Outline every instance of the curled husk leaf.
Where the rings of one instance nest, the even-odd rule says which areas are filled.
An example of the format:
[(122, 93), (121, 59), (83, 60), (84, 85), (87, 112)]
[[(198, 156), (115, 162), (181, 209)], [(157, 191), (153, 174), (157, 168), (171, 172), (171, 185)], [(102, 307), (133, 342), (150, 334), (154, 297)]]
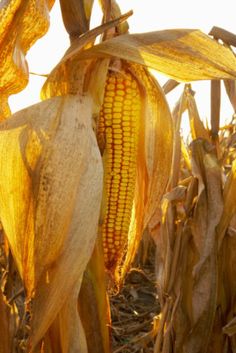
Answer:
[[(81, 326), (77, 314), (74, 314), (73, 323), (71, 314), (73, 310), (77, 313), (77, 298), (84, 270), (91, 255), (97, 234), (97, 227), (102, 189), (102, 166), (99, 152), (92, 127), (91, 116), (91, 100), (86, 97), (70, 96), (63, 96), (50, 99), (21, 111), (0, 125), (0, 164), (2, 172), (0, 183), (0, 216), (12, 253), (25, 286), (27, 294), (27, 308), (31, 316), (30, 325), (31, 329), (29, 337), (30, 346), (33, 351), (57, 317), (63, 316), (64, 320), (59, 319), (60, 344), (68, 347), (62, 352), (69, 352), (70, 337), (74, 337), (74, 346), (78, 348), (81, 344), (79, 336), (72, 333)], [(63, 328), (63, 321), (67, 323), (68, 329), (66, 336)], [(74, 299), (69, 302), (69, 296)]]

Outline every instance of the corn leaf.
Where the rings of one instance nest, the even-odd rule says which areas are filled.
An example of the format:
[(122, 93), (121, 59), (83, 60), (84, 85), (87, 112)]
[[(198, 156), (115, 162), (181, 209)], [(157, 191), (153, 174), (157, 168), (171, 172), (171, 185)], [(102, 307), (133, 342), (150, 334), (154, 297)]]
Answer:
[[(105, 67), (103, 74), (101, 71), (101, 66), (106, 65), (110, 60), (88, 60), (84, 62), (79, 62), (75, 56), (68, 61), (60, 61), (58, 65), (53, 69), (42, 88), (41, 93), (41, 99), (47, 99), (56, 96), (71, 94), (84, 93), (85, 77), (85, 73), (89, 65), (91, 68), (89, 82), (93, 81), (95, 76), (96, 82), (95, 88), (100, 84), (100, 80), (98, 80), (96, 75), (98, 71), (104, 76), (107, 72)], [(87, 32), (81, 37), (73, 39), (72, 43), (69, 49), (67, 50), (66, 55), (70, 55), (75, 49), (80, 50), (91, 46), (97, 36), (103, 33), (107, 30), (116, 26), (127, 19), (133, 12), (128, 12), (127, 14), (123, 15), (116, 19), (103, 24)], [(96, 96), (97, 92), (95, 92)]]
[(211, 133), (213, 138), (216, 139), (218, 136), (220, 121), (220, 116), (221, 96), (221, 84), (220, 80), (212, 80), (211, 83)]
[(78, 0), (80, 1), (74, 0), (60, 0), (60, 3), (63, 21), (66, 29), (70, 36), (72, 42), (74, 38), (79, 36), (89, 30), (89, 26), (92, 8), (94, 0)]
[(235, 112), (236, 110), (236, 81), (234, 80), (224, 80), (225, 89), (231, 104), (234, 110)]
[[(16, 114), (10, 119), (0, 125), (0, 148), (1, 154), (0, 163), (2, 172), (0, 186), (0, 214), (3, 226), (20, 273), (23, 279), (27, 292), (28, 301), (32, 300), (30, 311), (32, 319), (30, 324), (32, 328), (30, 339), (32, 347), (36, 346), (52, 323), (70, 295), (77, 297), (83, 273), (91, 254), (96, 236), (102, 189), (102, 168), (100, 156), (91, 124), (91, 102), (86, 98), (81, 98), (74, 96), (54, 98), (28, 108)], [(67, 315), (68, 321), (70, 314), (66, 308)]]
[[(147, 201), (145, 205), (144, 228), (148, 224), (149, 220), (153, 217), (157, 210), (168, 183), (171, 169), (173, 146), (173, 123), (171, 113), (163, 91), (156, 80), (148, 73), (146, 80), (140, 75), (140, 81), (143, 83), (146, 90), (145, 103), (145, 129), (144, 127), (145, 135), (145, 161), (147, 173)], [(137, 70), (136, 75), (143, 69), (139, 65), (139, 70)]]
[(11, 315), (9, 306), (5, 303), (3, 297), (1, 289), (0, 292), (0, 330), (1, 334), (0, 347), (0, 353), (11, 353), (12, 351), (12, 347), (11, 347), (13, 336), (13, 327), (11, 327)]
[(106, 292), (106, 277), (101, 238), (99, 235), (93, 253), (86, 269), (84, 275), (79, 296), (78, 306), (81, 319), (85, 332), (89, 353), (110, 353), (110, 327), (111, 323), (110, 319), (109, 302), (108, 295)]
[(190, 81), (197, 80), (227, 78), (236, 78), (236, 59), (231, 51), (210, 38), (199, 30), (187, 29), (178, 29), (176, 30), (168, 30), (139, 34), (127, 34), (116, 37), (99, 44), (92, 48), (79, 53), (80, 50), (75, 48), (67, 53), (61, 61), (64, 62), (78, 54), (78, 59), (82, 59), (101, 56), (117, 57), (143, 65), (157, 70), (165, 74), (178, 81)]
[(25, 57), (26, 53), (36, 40), (42, 36), (47, 32), (49, 25), (49, 15), (48, 13), (54, 2), (54, 0), (41, 0), (36, 2), (32, 0), (27, 1), (23, 0), (9, 0), (1, 3), (0, 6), (0, 87), (0, 112), (3, 117), (0, 118), (9, 116), (10, 111), (7, 105), (7, 97), (11, 94), (21, 91), (28, 84), (28, 69)]
[(186, 95), (186, 99), (188, 112), (190, 124), (192, 139), (195, 139), (200, 138), (205, 139), (209, 142), (210, 142), (210, 138), (209, 133), (206, 129), (199, 115), (198, 109), (194, 97), (194, 93), (191, 88), (192, 87), (185, 85), (187, 86), (185, 89)]
[[(223, 202), (221, 186), (221, 169), (211, 145), (205, 141), (199, 139), (193, 141), (191, 146), (192, 158), (192, 167), (193, 177), (188, 188), (179, 185), (164, 197), (162, 204), (162, 222), (161, 231), (157, 240), (161, 249), (157, 254), (158, 281), (160, 286), (159, 295), (162, 307), (162, 315), (160, 324), (161, 330), (158, 334), (154, 353), (167, 352), (185, 352), (192, 353), (212, 351), (211, 343), (213, 325), (217, 323), (215, 319), (218, 295), (218, 276), (216, 227), (221, 217), (223, 208)], [(181, 211), (183, 205), (185, 212)]]
[(222, 216), (218, 226), (217, 229), (218, 234), (219, 238), (219, 248), (222, 243), (222, 241), (225, 235), (226, 230), (230, 223), (230, 222), (236, 211), (236, 197), (235, 199), (236, 192), (236, 161), (234, 161), (232, 165), (232, 168), (227, 180), (224, 190), (224, 208)]

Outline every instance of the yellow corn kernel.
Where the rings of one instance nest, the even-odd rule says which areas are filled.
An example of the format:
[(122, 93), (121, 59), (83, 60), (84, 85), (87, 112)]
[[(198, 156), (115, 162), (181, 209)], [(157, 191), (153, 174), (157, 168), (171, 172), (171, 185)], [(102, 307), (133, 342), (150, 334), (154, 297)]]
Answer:
[(129, 225), (131, 217), (134, 193), (134, 187), (136, 179), (136, 166), (140, 118), (141, 112), (141, 96), (138, 85), (135, 78), (129, 73), (125, 72), (112, 72), (108, 74), (105, 90), (104, 102), (100, 113), (97, 132), (99, 137), (98, 141), (105, 141), (105, 149), (103, 161), (105, 174), (104, 187), (104, 203), (106, 208), (103, 212), (103, 223), (101, 227), (102, 232), (105, 262), (107, 269), (114, 270), (121, 261), (123, 256), (123, 250), (127, 246)]

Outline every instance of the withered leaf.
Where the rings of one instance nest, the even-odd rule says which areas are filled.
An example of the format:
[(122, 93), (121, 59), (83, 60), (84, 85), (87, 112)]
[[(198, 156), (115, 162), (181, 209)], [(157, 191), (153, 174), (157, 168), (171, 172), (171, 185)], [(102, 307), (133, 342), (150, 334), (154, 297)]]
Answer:
[[(114, 56), (146, 66), (157, 70), (165, 74), (178, 81), (183, 81), (187, 82), (195, 80), (229, 78), (236, 78), (236, 73), (235, 66), (236, 60), (232, 52), (209, 37), (200, 31), (192, 29), (178, 29), (174, 30), (167, 30), (138, 34), (127, 34), (116, 37), (99, 44), (90, 49), (86, 50), (81, 53), (75, 49), (73, 55), (78, 55), (78, 59), (82, 59), (101, 56)], [(68, 60), (69, 56), (65, 56), (63, 60)], [(214, 53), (217, 52), (217, 57)]]

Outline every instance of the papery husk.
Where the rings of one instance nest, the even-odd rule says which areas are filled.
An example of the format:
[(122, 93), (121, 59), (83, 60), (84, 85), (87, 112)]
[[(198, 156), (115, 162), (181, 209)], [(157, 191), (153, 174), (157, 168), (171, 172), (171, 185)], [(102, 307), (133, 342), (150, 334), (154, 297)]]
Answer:
[[(15, 260), (27, 291), (27, 309), (30, 313), (31, 318), (30, 325), (31, 329), (29, 340), (32, 352), (71, 296), (77, 298), (84, 270), (91, 255), (96, 237), (98, 220), (102, 189), (102, 168), (100, 155), (92, 128), (91, 116), (92, 110), (91, 100), (86, 97), (67, 96), (57, 97), (35, 105), (15, 114), (12, 118), (0, 125), (0, 147), (1, 153), (0, 162), (2, 173), (0, 187), (0, 214), (3, 226)], [(68, 326), (67, 336), (70, 336), (76, 325), (72, 323)], [(62, 352), (73, 352), (69, 347), (69, 343), (61, 343), (67, 347)], [(67, 321), (71, 315), (67, 309), (66, 314)], [(74, 302), (75, 309), (78, 304)]]
[(158, 210), (158, 206), (167, 186), (169, 179), (171, 167), (173, 143), (173, 130), (171, 114), (163, 92), (158, 84), (149, 72), (139, 65), (129, 64), (129, 70), (135, 76), (139, 83), (142, 97), (142, 112), (139, 145), (137, 163), (137, 177), (134, 196), (134, 201), (131, 220), (128, 237), (127, 251), (122, 265), (121, 278), (126, 274), (133, 260), (140, 242), (143, 231), (148, 223)]
[(41, 0), (36, 2), (32, 0), (25, 1), (13, 0), (7, 0), (0, 7), (0, 63), (0, 99), (4, 98), (3, 103), (0, 102), (1, 119), (8, 116), (10, 112), (6, 102), (6, 97), (14, 93), (21, 91), (28, 83), (28, 68), (25, 56), (27, 52), (37, 39), (41, 37), (47, 32), (49, 25), (49, 12), (55, 0)]
[(76, 57), (78, 60), (102, 57), (115, 57), (140, 64), (144, 66), (152, 68), (178, 81), (183, 81), (187, 82), (196, 80), (215, 79), (225, 78), (227, 79), (236, 77), (236, 71), (235, 69), (236, 59), (232, 52), (227, 48), (213, 40), (199, 30), (191, 29), (175, 29), (173, 30), (167, 30), (138, 34), (125, 34), (108, 40), (94, 46), (82, 52), (76, 47), (65, 55), (61, 63), (65, 62), (71, 58)]

